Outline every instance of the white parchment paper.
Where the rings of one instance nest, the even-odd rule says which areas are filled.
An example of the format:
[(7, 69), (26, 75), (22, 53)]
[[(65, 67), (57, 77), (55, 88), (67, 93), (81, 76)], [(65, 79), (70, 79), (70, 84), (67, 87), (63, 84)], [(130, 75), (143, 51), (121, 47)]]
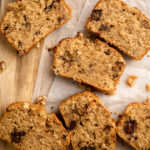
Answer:
[[(34, 93), (33, 100), (39, 96), (47, 96), (47, 100), (46, 107), (48, 112), (52, 111), (56, 112), (58, 111), (58, 107), (61, 101), (76, 93), (83, 91), (83, 89), (79, 88), (77, 84), (75, 84), (72, 80), (63, 78), (63, 77), (54, 76), (50, 68), (50, 63), (51, 65), (52, 60), (50, 60), (50, 55), (53, 55), (53, 52), (48, 52), (47, 49), (49, 47), (55, 46), (60, 40), (66, 37), (74, 37), (79, 31), (84, 33), (84, 27), (88, 17), (90, 15), (91, 11), (95, 5), (99, 0), (65, 0), (72, 9), (72, 18), (69, 22), (59, 29), (50, 34), (45, 40), (41, 59), (35, 88)], [(100, 97), (105, 106), (112, 112), (112, 117), (117, 118), (118, 115), (123, 112), (125, 108), (129, 103), (137, 101), (142, 103), (150, 94), (147, 92), (145, 87), (147, 83), (150, 83), (150, 57), (147, 56), (150, 55), (150, 51), (141, 61), (136, 61), (126, 56), (124, 56), (127, 65), (124, 73), (120, 80), (119, 85), (118, 83), (116, 94), (112, 96), (110, 96), (97, 92), (95, 94)], [(149, 17), (150, 17), (150, 0), (123, 0), (131, 6), (136, 7)], [(136, 83), (132, 88), (126, 85), (126, 81), (129, 75), (134, 75), (138, 76)], [(118, 150), (127, 150), (131, 149), (127, 145), (123, 145), (118, 142), (116, 148)]]

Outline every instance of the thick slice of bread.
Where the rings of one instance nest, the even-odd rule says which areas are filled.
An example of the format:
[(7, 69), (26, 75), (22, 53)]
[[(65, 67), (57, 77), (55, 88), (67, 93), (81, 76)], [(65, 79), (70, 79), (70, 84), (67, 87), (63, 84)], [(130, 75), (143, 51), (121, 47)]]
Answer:
[(70, 142), (70, 139), (68, 133), (63, 126), (54, 113), (48, 114), (47, 114), (45, 109), (44, 106), (36, 104), (24, 103), (16, 103), (8, 107), (7, 111), (1, 119), (0, 122), (0, 139), (7, 141), (11, 143), (17, 148), (23, 150), (66, 150)]
[(119, 50), (132, 57), (137, 60), (139, 60), (143, 58), (150, 48), (150, 20), (143, 14), (137, 9), (129, 6), (123, 2), (119, 0), (100, 0), (97, 4), (93, 10), (91, 15), (86, 25), (86, 28), (90, 31), (97, 34), (108, 42), (119, 48)]
[(117, 126), (118, 134), (118, 135), (137, 150), (150, 150), (150, 105), (146, 105), (138, 103), (133, 103), (129, 105), (128, 106), (125, 111), (125, 112), (119, 122)]
[(111, 118), (110, 114), (106, 108), (105, 108), (100, 100), (100, 99), (90, 92), (85, 91), (85, 92), (75, 95), (62, 102), (59, 108), (61, 113), (68, 128), (71, 139), (72, 145), (74, 150), (102, 150), (106, 149), (109, 150), (113, 150), (115, 149), (116, 139), (116, 128), (115, 123)]
[(65, 39), (61, 41), (58, 45), (55, 50), (56, 50), (52, 68), (56, 75), (59, 75), (65, 77), (74, 79), (76, 81), (84, 83), (94, 87), (100, 90), (108, 93), (114, 91), (119, 80), (124, 70), (125, 64), (123, 57), (115, 50), (104, 43), (97, 39), (93, 40), (94, 39), (83, 38), (81, 33), (79, 37)]
[(16, 2), (10, 3), (8, 6), (8, 10), (9, 10), (4, 17), (1, 24), (0, 30), (7, 40), (11, 43), (13, 47), (15, 47), (18, 52), (19, 50), (19, 54), (22, 55), (27, 52), (34, 46), (42, 39), (57, 28), (58, 28), (69, 20), (71, 16), (71, 10), (67, 5), (64, 0), (19, 0)]

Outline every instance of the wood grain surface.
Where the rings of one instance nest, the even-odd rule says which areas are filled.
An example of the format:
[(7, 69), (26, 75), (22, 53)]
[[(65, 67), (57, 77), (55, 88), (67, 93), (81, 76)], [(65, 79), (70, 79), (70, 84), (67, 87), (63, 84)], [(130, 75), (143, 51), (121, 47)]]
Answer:
[[(8, 105), (18, 101), (29, 101), (32, 99), (33, 89), (34, 91), (35, 82), (39, 64), (42, 48), (43, 43), (42, 41), (39, 48), (33, 48), (29, 53), (24, 55), (20, 57), (17, 53), (15, 49), (8, 43), (4, 37), (0, 34), (0, 62), (4, 61), (6, 65), (6, 70), (3, 71), (5, 72), (0, 73), (0, 114), (2, 114), (5, 110)], [(11, 1), (9, 0), (2, 0), (1, 7), (1, 13), (0, 18), (1, 20), (3, 16), (5, 13), (7, 4)]]
[[(21, 57), (17, 54), (16, 50), (8, 43), (4, 37), (0, 34), (0, 62), (4, 61), (6, 65), (6, 70), (3, 71), (5, 72), (0, 73), (0, 117), (5, 111), (7, 106), (15, 102), (20, 101), (31, 101), (34, 89), (36, 78), (37, 73), (43, 45), (43, 41), (41, 41), (40, 46), (39, 48), (34, 48), (27, 54)], [(6, 8), (8, 3), (12, 1), (10, 0), (1, 0), (0, 19), (1, 22), (2, 18), (6, 12)], [(14, 150), (13, 146), (8, 144), (8, 143), (0, 141), (0, 150)]]
[[(8, 43), (4, 37), (0, 34), (0, 62), (4, 61), (6, 65), (6, 70), (3, 71), (5, 72), (0, 73), (0, 114), (2, 114), (5, 110), (8, 105), (18, 101), (29, 101), (32, 99), (33, 89), (34, 91), (35, 82), (39, 64), (40, 58), (41, 55), (43, 42), (40, 43), (40, 47), (38, 48), (36, 47), (32, 49), (29, 53), (24, 55), (20, 57), (17, 53), (15, 49)], [(6, 7), (9, 1), (11, 0), (2, 0), (1, 7), (1, 11), (0, 17), (0, 21), (5, 13)]]
[[(11, 46), (1, 34), (0, 35), (0, 62), (4, 61), (6, 65), (6, 70), (3, 71), (5, 72), (0, 73), (0, 117), (4, 111), (5, 112), (7, 106), (15, 102), (20, 101), (30, 101), (32, 98), (32, 96), (35, 84), (40, 58), (41, 55), (43, 42), (40, 43), (40, 47), (38, 48), (34, 48), (27, 54), (21, 57), (18, 55), (14, 48), (11, 47)], [(2, 0), (1, 5), (0, 17), (0, 21), (5, 13), (7, 4), (11, 1), (9, 0)], [(5, 142), (0, 141), (0, 150), (15, 150), (12, 145)]]

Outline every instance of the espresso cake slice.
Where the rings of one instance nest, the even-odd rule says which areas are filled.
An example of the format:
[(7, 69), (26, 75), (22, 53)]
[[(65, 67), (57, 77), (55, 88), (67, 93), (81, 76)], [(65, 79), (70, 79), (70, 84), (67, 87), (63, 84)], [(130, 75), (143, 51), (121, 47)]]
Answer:
[(117, 131), (118, 135), (130, 145), (136, 149), (137, 150), (150, 150), (150, 105), (146, 105), (138, 103), (132, 103), (128, 105), (126, 109), (117, 126)]
[(41, 40), (47, 36), (50, 33), (61, 26), (69, 20), (71, 16), (71, 10), (67, 5), (64, 0), (18, 0), (17, 2), (13, 2), (8, 5), (8, 11), (4, 17), (1, 24), (0, 29), (2, 33), (14, 48), (18, 51), (20, 55), (22, 55), (27, 52)]
[(22, 103), (17, 103), (13, 104), (8, 107), (6, 112), (0, 120), (0, 139), (8, 142), (11, 143), (17, 148), (21, 150), (66, 150), (70, 142), (70, 139), (68, 133), (62, 124), (54, 113), (48, 114), (47, 113), (43, 105), (36, 104), (32, 104), (27, 102), (20, 102)]
[(103, 149), (111, 150), (115, 150), (116, 138), (116, 127), (115, 123), (112, 119), (109, 112), (108, 111), (105, 107), (100, 100), (100, 99), (90, 92), (84, 91), (86, 92), (79, 93), (69, 98), (62, 102), (59, 108), (68, 129), (71, 140), (72, 145), (74, 150), (105, 150)]
[(72, 78), (73, 80), (87, 84), (101, 91), (108, 93), (114, 91), (119, 80), (124, 70), (125, 66), (125, 62), (123, 58), (120, 54), (119, 52), (109, 46), (105, 43), (97, 39), (94, 40), (92, 39), (82, 37), (82, 36), (81, 32), (78, 37), (72, 38), (68, 38), (61, 41), (57, 46), (55, 50), (55, 54), (52, 68), (56, 75), (63, 76), (63, 77)]
[(150, 19), (147, 18), (142, 12), (135, 8), (133, 8), (129, 6), (120, 0), (100, 0), (95, 7), (92, 12), (90, 16), (86, 25), (86, 28), (90, 31), (99, 35), (103, 39), (117, 47), (121, 51), (133, 58), (137, 60), (139, 60), (143, 58), (146, 53), (150, 50)]

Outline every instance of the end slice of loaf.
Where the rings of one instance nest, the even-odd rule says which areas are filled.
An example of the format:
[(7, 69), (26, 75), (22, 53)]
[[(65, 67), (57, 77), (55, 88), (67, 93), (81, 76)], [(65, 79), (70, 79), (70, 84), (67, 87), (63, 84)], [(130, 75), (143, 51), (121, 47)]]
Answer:
[(81, 33), (79, 37), (65, 39), (60, 42), (57, 46), (56, 49), (52, 68), (56, 75), (59, 75), (64, 77), (71, 78), (76, 81), (84, 83), (94, 87), (97, 89), (108, 93), (114, 91), (119, 80), (123, 72), (125, 67), (125, 63), (123, 57), (117, 51), (110, 47), (106, 44), (97, 39), (93, 40), (87, 38), (83, 38)]
[(85, 92), (77, 94), (69, 98), (62, 102), (59, 108), (61, 113), (68, 128), (71, 139), (71, 142), (74, 150), (98, 150), (102, 149), (113, 150), (115, 149), (116, 139), (116, 128), (115, 123), (111, 118), (110, 114), (106, 108), (105, 108), (100, 100), (100, 99), (90, 92), (85, 91)]
[(42, 39), (48, 35), (51, 32), (58, 28), (69, 20), (71, 16), (71, 10), (67, 5), (64, 0), (19, 0), (16, 2), (10, 3), (8, 6), (8, 10), (9, 10), (4, 17), (1, 24), (0, 29), (2, 33), (11, 44), (12, 46), (16, 48), (20, 55), (22, 55), (27, 52), (34, 46)]
[(3, 140), (7, 141), (11, 143), (17, 148), (21, 150), (66, 150), (70, 142), (70, 139), (68, 133), (63, 126), (54, 113), (48, 114), (47, 114), (45, 109), (44, 106), (35, 104), (27, 103), (16, 103), (8, 107), (7, 111), (1, 119), (0, 122), (0, 139)]
[(93, 10), (91, 15), (86, 25), (86, 28), (90, 31), (97, 34), (108, 42), (119, 48), (119, 50), (124, 52), (124, 53), (137, 60), (139, 60), (143, 58), (150, 48), (150, 19), (149, 19), (137, 9), (129, 6), (123, 2), (119, 0), (100, 0), (97, 4)]
[(150, 148), (150, 105), (146, 105), (138, 103), (133, 103), (129, 105), (128, 106), (125, 111), (117, 126), (117, 131), (119, 136), (129, 144), (137, 150), (149, 150)]

